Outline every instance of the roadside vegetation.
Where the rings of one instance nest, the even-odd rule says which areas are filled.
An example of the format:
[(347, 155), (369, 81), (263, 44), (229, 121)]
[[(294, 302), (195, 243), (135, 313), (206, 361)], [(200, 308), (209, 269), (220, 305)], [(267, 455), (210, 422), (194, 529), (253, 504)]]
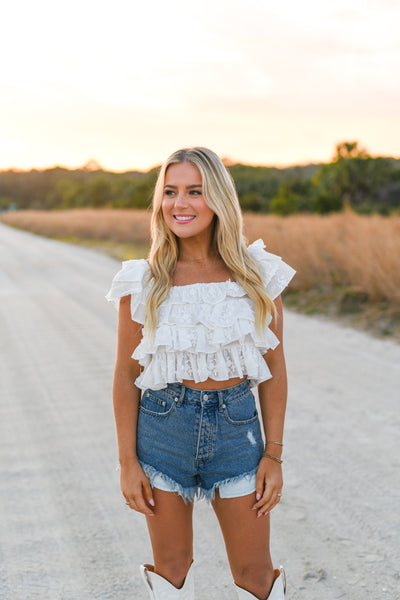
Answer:
[[(318, 314), (336, 318), (347, 324), (365, 329), (377, 335), (400, 341), (400, 215), (384, 216), (377, 214), (361, 215), (346, 207), (343, 211), (330, 214), (293, 214), (285, 217), (244, 212), (245, 234), (250, 242), (262, 237), (268, 251), (278, 254), (298, 271), (285, 295), (285, 305), (307, 314)], [(1, 219), (4, 223), (50, 237), (87, 246), (108, 253), (120, 260), (146, 257), (149, 245), (150, 210), (98, 208), (84, 208), (58, 211), (34, 210), (8, 211), (2, 213)]]
[[(372, 157), (355, 142), (343, 142), (337, 145), (331, 163), (284, 168), (261, 167), (225, 162), (235, 181), (245, 221), (245, 231), (249, 242), (263, 237), (269, 251), (280, 255), (298, 271), (285, 296), (285, 304), (305, 313), (330, 316), (373, 333), (400, 341), (400, 160), (389, 157)], [(43, 235), (95, 248), (121, 259), (146, 257), (149, 244), (150, 203), (159, 167), (144, 172), (132, 171), (121, 173), (105, 172), (96, 162), (92, 161), (80, 169), (72, 170), (58, 167), (41, 171), (0, 170), (0, 219), (5, 223)]]
[[(346, 206), (361, 214), (377, 214), (388, 215), (399, 213), (400, 201), (400, 161), (389, 157), (372, 157), (355, 142), (344, 142), (337, 145), (332, 161), (326, 164), (298, 166), (282, 169), (271, 167), (258, 167), (226, 162), (236, 184), (243, 211), (285, 216), (300, 213), (324, 214), (340, 211)], [(106, 172), (93, 160), (81, 169), (73, 170), (58, 167), (41, 171), (33, 170), (27, 172), (15, 170), (0, 171), (0, 209), (66, 209), (90, 207), (144, 209), (149, 206), (158, 171), (158, 167), (145, 172), (131, 171), (123, 173)]]

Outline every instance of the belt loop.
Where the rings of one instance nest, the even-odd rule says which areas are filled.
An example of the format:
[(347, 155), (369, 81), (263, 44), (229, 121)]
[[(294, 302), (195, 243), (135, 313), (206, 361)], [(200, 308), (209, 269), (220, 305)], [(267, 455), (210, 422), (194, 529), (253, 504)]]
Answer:
[(180, 395), (177, 403), (176, 403), (178, 407), (180, 407), (184, 401), (184, 397), (186, 388), (183, 384), (180, 384), (181, 388)]

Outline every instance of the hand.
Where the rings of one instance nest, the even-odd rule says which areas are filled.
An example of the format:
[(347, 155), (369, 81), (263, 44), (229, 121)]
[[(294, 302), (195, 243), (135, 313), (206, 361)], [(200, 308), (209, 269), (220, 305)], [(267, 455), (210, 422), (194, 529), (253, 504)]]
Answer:
[(256, 487), (256, 496), (257, 502), (253, 505), (252, 509), (257, 511), (257, 518), (267, 514), (279, 503), (281, 497), (277, 495), (281, 492), (283, 484), (282, 469), (281, 464), (262, 456), (257, 472)]
[(148, 479), (143, 470), (139, 462), (135, 461), (127, 465), (121, 466), (121, 474), (120, 481), (122, 494), (130, 508), (149, 516), (154, 516), (154, 511), (149, 507), (155, 505), (150, 484)]

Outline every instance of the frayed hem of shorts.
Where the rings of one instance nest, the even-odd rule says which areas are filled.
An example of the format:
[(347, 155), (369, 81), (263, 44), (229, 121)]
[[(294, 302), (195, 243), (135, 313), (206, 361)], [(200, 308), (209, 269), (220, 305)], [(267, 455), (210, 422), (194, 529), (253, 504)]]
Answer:
[(245, 477), (251, 477), (256, 474), (257, 468), (241, 474), (234, 477), (229, 478), (216, 482), (213, 487), (208, 490), (199, 489), (199, 498), (204, 498), (208, 503), (212, 502), (215, 498), (215, 493), (216, 489), (223, 485), (228, 484), (233, 484)]
[(193, 503), (195, 499), (203, 499), (210, 504), (215, 498), (215, 491), (220, 485), (235, 483), (245, 477), (251, 477), (257, 472), (257, 468), (234, 477), (228, 478), (215, 483), (209, 490), (205, 490), (197, 486), (186, 488), (168, 476), (149, 465), (140, 461), (139, 461), (146, 475), (149, 479), (151, 487), (154, 487), (154, 481), (157, 476), (159, 476), (171, 487), (170, 491), (176, 493), (182, 497), (185, 503), (189, 502)]
[(151, 487), (154, 487), (154, 481), (157, 476), (161, 477), (168, 485), (171, 489), (170, 490), (171, 492), (176, 493), (182, 497), (185, 503), (189, 502), (193, 502), (198, 494), (198, 488), (197, 486), (185, 488), (180, 484), (171, 478), (160, 471), (157, 470), (153, 467), (143, 462), (139, 461), (146, 475), (149, 479)]

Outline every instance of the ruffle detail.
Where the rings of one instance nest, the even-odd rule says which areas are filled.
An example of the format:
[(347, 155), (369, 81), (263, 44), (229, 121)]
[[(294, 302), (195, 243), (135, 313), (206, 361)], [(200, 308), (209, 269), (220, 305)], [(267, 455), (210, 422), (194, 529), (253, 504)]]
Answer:
[[(252, 332), (254, 326), (255, 312), (253, 304), (240, 286), (236, 284), (240, 290), (233, 290), (237, 297), (230, 296), (232, 289), (227, 282), (219, 282), (217, 293), (208, 293), (207, 288), (194, 290), (197, 297), (189, 296), (185, 298), (185, 293), (178, 288), (174, 288), (158, 311), (158, 327), (155, 336), (154, 346), (165, 346), (179, 350), (189, 349), (206, 352), (215, 351), (222, 344), (227, 344)], [(178, 289), (181, 294), (175, 294)]]
[(145, 259), (133, 259), (122, 262), (122, 267), (112, 280), (111, 288), (105, 297), (108, 301), (112, 302), (117, 311), (119, 308), (119, 301), (121, 297), (131, 295), (131, 315), (133, 320), (144, 325), (145, 313), (145, 307), (146, 297), (145, 290), (147, 281), (147, 277), (150, 272), (150, 267)]
[(273, 300), (285, 289), (295, 274), (295, 270), (282, 260), (280, 256), (270, 253), (265, 250), (265, 245), (262, 239), (259, 239), (248, 246), (248, 250), (251, 255), (257, 262), (260, 268), (262, 277), (269, 297)]
[(217, 381), (225, 381), (234, 377), (243, 377), (247, 375), (251, 387), (257, 386), (260, 382), (271, 378), (272, 376), (267, 364), (262, 355), (264, 349), (257, 348), (250, 338), (241, 342), (236, 341), (213, 353), (157, 350), (154, 354), (146, 352), (145, 348), (138, 346), (132, 356), (145, 368), (136, 380), (135, 385), (142, 390), (151, 389), (157, 390), (165, 388), (169, 382), (181, 382), (185, 379), (201, 382), (211, 378)]
[(241, 317), (224, 326), (206, 326), (202, 323), (192, 322), (191, 326), (178, 326), (172, 323), (161, 323), (157, 328), (154, 338), (151, 342), (145, 336), (137, 348), (134, 358), (141, 358), (143, 354), (154, 353), (159, 350), (174, 351), (202, 352), (207, 353), (219, 351), (228, 344), (245, 340), (247, 338), (264, 353), (270, 348), (274, 348), (280, 341), (267, 326), (263, 335), (259, 335), (251, 321)]
[[(270, 349), (275, 349), (280, 342), (269, 326), (271, 315), (261, 335), (255, 328), (255, 306), (240, 284), (229, 279), (222, 282), (198, 283), (171, 287), (166, 298), (157, 311), (158, 323), (154, 338), (150, 341), (145, 327), (142, 339), (132, 355), (144, 369), (134, 383), (141, 389), (163, 389), (170, 383), (192, 380), (198, 383), (210, 378), (219, 381), (225, 381), (234, 377), (248, 376), (252, 388), (272, 377), (263, 355)], [(113, 279), (111, 288), (106, 297), (118, 310), (120, 297), (131, 295), (131, 314), (134, 321), (144, 324), (146, 299), (149, 291), (149, 282), (150, 267), (145, 259), (123, 261), (121, 269)], [(248, 247), (249, 252), (258, 263), (268, 296), (274, 300), (288, 284), (296, 272), (277, 255), (267, 252), (263, 240), (259, 239)]]
[(230, 280), (220, 282), (200, 283), (189, 284), (180, 286), (172, 286), (169, 292), (169, 298), (172, 304), (213, 304), (222, 302), (228, 297), (234, 298), (239, 297), (246, 296), (246, 293), (238, 283)]
[(274, 349), (279, 343), (278, 337), (266, 326), (262, 336), (255, 329), (255, 306), (241, 286), (234, 282), (228, 281), (211, 284), (194, 284), (172, 288), (158, 312), (158, 324), (153, 341), (145, 335), (131, 356), (145, 369), (134, 383), (141, 389), (163, 389), (168, 382), (181, 382), (186, 379), (200, 382), (211, 378), (218, 381), (224, 381), (234, 377), (248, 376), (254, 388), (261, 381), (271, 378), (271, 374), (262, 356), (270, 348)]

